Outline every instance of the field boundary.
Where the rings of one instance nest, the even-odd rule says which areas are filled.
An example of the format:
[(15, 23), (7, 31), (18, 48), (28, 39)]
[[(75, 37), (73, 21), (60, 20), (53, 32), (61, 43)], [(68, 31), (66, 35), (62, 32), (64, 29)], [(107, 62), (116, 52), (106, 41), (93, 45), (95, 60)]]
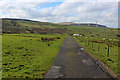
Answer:
[[(109, 76), (112, 78), (118, 78), (118, 75), (113, 72), (104, 62), (97, 58), (89, 52), (88, 51), (84, 49), (84, 50), (95, 62), (102, 70), (103, 71)], [(76, 42), (82, 47), (77, 41)], [(83, 48), (84, 48), (84, 47), (83, 46)]]

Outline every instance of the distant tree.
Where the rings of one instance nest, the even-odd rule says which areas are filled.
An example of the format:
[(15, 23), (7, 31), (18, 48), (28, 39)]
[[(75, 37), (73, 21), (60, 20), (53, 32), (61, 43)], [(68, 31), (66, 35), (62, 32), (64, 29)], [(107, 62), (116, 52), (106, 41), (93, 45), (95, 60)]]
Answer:
[(95, 35), (99, 36), (101, 35), (97, 34)]
[(12, 25), (15, 26), (17, 25), (17, 21), (11, 20)]
[(91, 37), (94, 37), (94, 35), (91, 35)]
[(120, 37), (120, 35), (115, 35), (118, 37)]
[(88, 32), (91, 34), (93, 32)]

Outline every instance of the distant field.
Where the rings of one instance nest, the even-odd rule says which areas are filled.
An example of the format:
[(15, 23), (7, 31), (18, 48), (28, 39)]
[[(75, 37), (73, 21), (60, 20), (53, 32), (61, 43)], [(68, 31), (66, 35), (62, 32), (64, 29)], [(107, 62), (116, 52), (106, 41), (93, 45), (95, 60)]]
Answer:
[[(48, 35), (31, 34), (3, 34), (2, 39), (3, 39), (2, 46), (3, 51), (2, 54), (2, 62), (3, 60), (2, 67), (2, 77), (5, 78), (23, 78), (27, 77), (32, 78), (43, 78), (44, 74), (49, 70), (53, 62), (53, 61), (58, 53), (59, 50), (66, 36), (66, 35), (55, 34), (51, 35), (47, 34)], [(55, 39), (55, 41), (53, 41), (45, 42), (41, 41), (41, 37), (60, 37), (60, 39)]]
[[(116, 35), (118, 35), (118, 29), (110, 28), (106, 28), (96, 27), (92, 27), (78, 26), (66, 26), (68, 31), (68, 33), (73, 33), (80, 34), (84, 34), (84, 35), (89, 37), (93, 36), (95, 38), (100, 38), (101, 40), (101, 37), (113, 38), (117, 38)], [(120, 31), (120, 30), (119, 29), (119, 31)]]

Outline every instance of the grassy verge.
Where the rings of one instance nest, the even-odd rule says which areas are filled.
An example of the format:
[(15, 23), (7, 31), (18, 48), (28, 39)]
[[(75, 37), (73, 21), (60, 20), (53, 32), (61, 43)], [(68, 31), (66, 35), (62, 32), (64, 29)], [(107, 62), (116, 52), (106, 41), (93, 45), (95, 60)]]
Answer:
[(107, 54), (108, 48), (107, 44), (103, 43), (97, 43), (91, 42), (86, 39), (84, 38), (86, 37), (82, 37), (80, 38), (74, 37), (77, 42), (88, 52), (90, 53), (98, 59), (104, 62), (109, 68), (113, 70), (114, 73), (119, 74), (120, 74), (118, 68), (118, 46), (112, 45), (109, 47), (109, 55), (107, 58)]
[[(51, 66), (62, 44), (66, 36), (64, 35), (56, 35), (58, 34), (52, 35), (48, 35), (30, 34), (4, 34), (2, 37), (3, 41), (2, 44), (3, 53), (2, 51), (2, 62), (3, 60), (2, 67), (3, 67), (2, 72), (2, 77), (5, 78), (26, 78), (24, 77), (33, 78), (43, 78), (44, 75)], [(41, 37), (58, 37), (58, 36), (62, 39), (55, 39), (55, 41), (43, 42), (41, 41)]]

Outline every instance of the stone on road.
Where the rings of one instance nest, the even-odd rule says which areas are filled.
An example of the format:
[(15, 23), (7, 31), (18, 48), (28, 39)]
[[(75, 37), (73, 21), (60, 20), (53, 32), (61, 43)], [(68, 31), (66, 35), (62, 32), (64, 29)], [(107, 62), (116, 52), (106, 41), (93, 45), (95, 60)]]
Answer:
[(71, 37), (67, 37), (64, 42), (63, 45), (62, 45), (58, 55), (57, 56), (53, 64), (53, 66), (49, 72), (45, 75), (45, 78), (60, 78), (58, 77), (65, 78), (109, 78), (102, 70), (89, 55), (83, 50), (81, 50), (81, 48), (77, 42)]

